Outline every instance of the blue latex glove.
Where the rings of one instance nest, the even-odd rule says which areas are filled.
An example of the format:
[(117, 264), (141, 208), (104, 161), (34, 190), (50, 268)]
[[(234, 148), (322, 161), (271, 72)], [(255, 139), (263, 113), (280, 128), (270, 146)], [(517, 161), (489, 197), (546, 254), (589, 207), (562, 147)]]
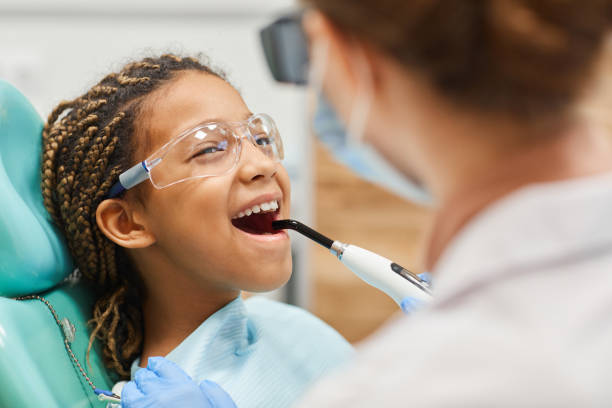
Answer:
[(169, 407), (200, 408), (236, 408), (235, 404), (229, 395), (217, 384), (211, 381), (205, 380), (198, 385), (179, 367), (174, 363), (162, 357), (153, 357), (148, 359), (148, 366), (137, 371), (133, 381), (128, 382), (124, 387), (121, 394), (121, 408), (164, 408)]
[[(401, 301), (400, 306), (402, 310), (405, 314), (409, 314), (415, 311), (424, 305), (424, 301), (411, 297), (406, 297)], [(431, 275), (426, 272), (416, 275), (424, 281), (429, 284), (431, 284)]]

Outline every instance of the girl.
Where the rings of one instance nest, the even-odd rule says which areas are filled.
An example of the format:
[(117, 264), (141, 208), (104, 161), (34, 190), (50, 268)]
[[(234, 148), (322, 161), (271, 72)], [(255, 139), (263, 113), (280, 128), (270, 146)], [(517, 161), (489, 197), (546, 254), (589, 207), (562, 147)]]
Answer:
[(271, 230), (271, 220), (289, 217), (290, 190), (288, 174), (279, 162), (283, 157), (282, 141), (270, 116), (252, 113), (224, 75), (192, 58), (165, 55), (128, 64), (120, 72), (109, 74), (85, 94), (73, 100), (61, 103), (50, 115), (43, 132), (42, 186), (45, 205), (65, 237), (77, 267), (96, 292), (90, 347), (95, 337), (101, 339), (106, 366), (124, 380), (153, 356), (167, 356), (198, 381), (209, 378), (221, 384), (239, 406), (287, 406), (318, 377), (349, 358), (353, 350), (339, 334), (312, 315), (291, 306), (256, 298), (243, 301), (240, 296), (241, 289), (254, 292), (274, 290), (288, 281), (292, 267), (288, 234)]

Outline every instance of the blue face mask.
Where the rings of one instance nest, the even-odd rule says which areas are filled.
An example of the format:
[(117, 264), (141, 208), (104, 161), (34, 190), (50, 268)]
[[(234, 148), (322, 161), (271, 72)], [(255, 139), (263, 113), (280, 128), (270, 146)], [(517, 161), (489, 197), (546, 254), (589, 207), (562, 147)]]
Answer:
[(351, 141), (344, 126), (329, 103), (323, 95), (319, 93), (319, 99), (313, 121), (313, 127), (319, 138), (326, 146), (337, 160), (350, 168), (364, 179), (380, 186), (408, 200), (424, 205), (433, 205), (433, 199), (429, 192), (420, 184), (405, 176), (394, 167), (372, 147), (368, 144)]

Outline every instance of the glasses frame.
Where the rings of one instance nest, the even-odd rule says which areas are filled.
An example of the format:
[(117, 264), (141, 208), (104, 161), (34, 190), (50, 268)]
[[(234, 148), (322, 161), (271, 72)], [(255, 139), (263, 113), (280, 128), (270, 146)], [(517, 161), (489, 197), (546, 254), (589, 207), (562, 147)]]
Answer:
[[(229, 173), (235, 169), (240, 159), (242, 150), (242, 139), (247, 138), (260, 150), (250, 129), (249, 125), (255, 120), (259, 118), (264, 118), (267, 123), (271, 124), (273, 134), (278, 140), (277, 146), (278, 150), (278, 158), (269, 158), (278, 162), (284, 159), (284, 150), (281, 136), (273, 119), (268, 115), (264, 113), (259, 113), (251, 116), (247, 119), (243, 121), (231, 121), (227, 122), (221, 121), (203, 122), (190, 129), (184, 131), (170, 140), (150, 155), (144, 160), (136, 164), (119, 175), (119, 179), (111, 188), (106, 198), (114, 198), (148, 179), (156, 189), (163, 189), (187, 180), (201, 178), (221, 176)], [(219, 124), (233, 129), (232, 134), (237, 142), (236, 152), (233, 164), (225, 172), (217, 174), (207, 174), (189, 177), (178, 180), (163, 186), (158, 185), (151, 176), (151, 170), (161, 163), (169, 150), (185, 138), (194, 133), (207, 127)], [(248, 130), (246, 135), (239, 135), (233, 130), (244, 127)]]

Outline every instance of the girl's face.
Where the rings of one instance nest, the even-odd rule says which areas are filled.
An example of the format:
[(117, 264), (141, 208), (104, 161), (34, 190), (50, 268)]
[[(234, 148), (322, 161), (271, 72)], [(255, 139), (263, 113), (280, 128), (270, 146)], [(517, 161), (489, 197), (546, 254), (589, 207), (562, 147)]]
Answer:
[[(261, 234), (245, 231), (243, 218), (239, 224), (235, 218), (241, 213), (249, 213), (254, 206), (276, 201), (280, 208), (265, 220), (289, 218), (290, 204), (290, 183), (286, 171), (280, 163), (269, 158), (248, 139), (244, 137), (239, 161), (233, 170), (221, 176), (191, 179), (163, 189), (156, 189), (148, 182), (141, 184), (141, 210), (147, 227), (154, 238), (154, 243), (145, 249), (147, 258), (155, 260), (148, 268), (162, 271), (167, 280), (180, 279), (201, 287), (229, 290), (265, 291), (277, 288), (289, 279), (291, 271), (290, 240), (285, 232)], [(220, 78), (196, 71), (185, 71), (149, 98), (146, 119), (139, 123), (145, 131), (142, 142), (147, 147), (138, 149), (136, 159), (142, 160), (180, 133), (206, 121), (222, 121), (233, 122), (245, 120), (252, 114), (236, 90)], [(252, 215), (254, 223), (258, 216)]]

